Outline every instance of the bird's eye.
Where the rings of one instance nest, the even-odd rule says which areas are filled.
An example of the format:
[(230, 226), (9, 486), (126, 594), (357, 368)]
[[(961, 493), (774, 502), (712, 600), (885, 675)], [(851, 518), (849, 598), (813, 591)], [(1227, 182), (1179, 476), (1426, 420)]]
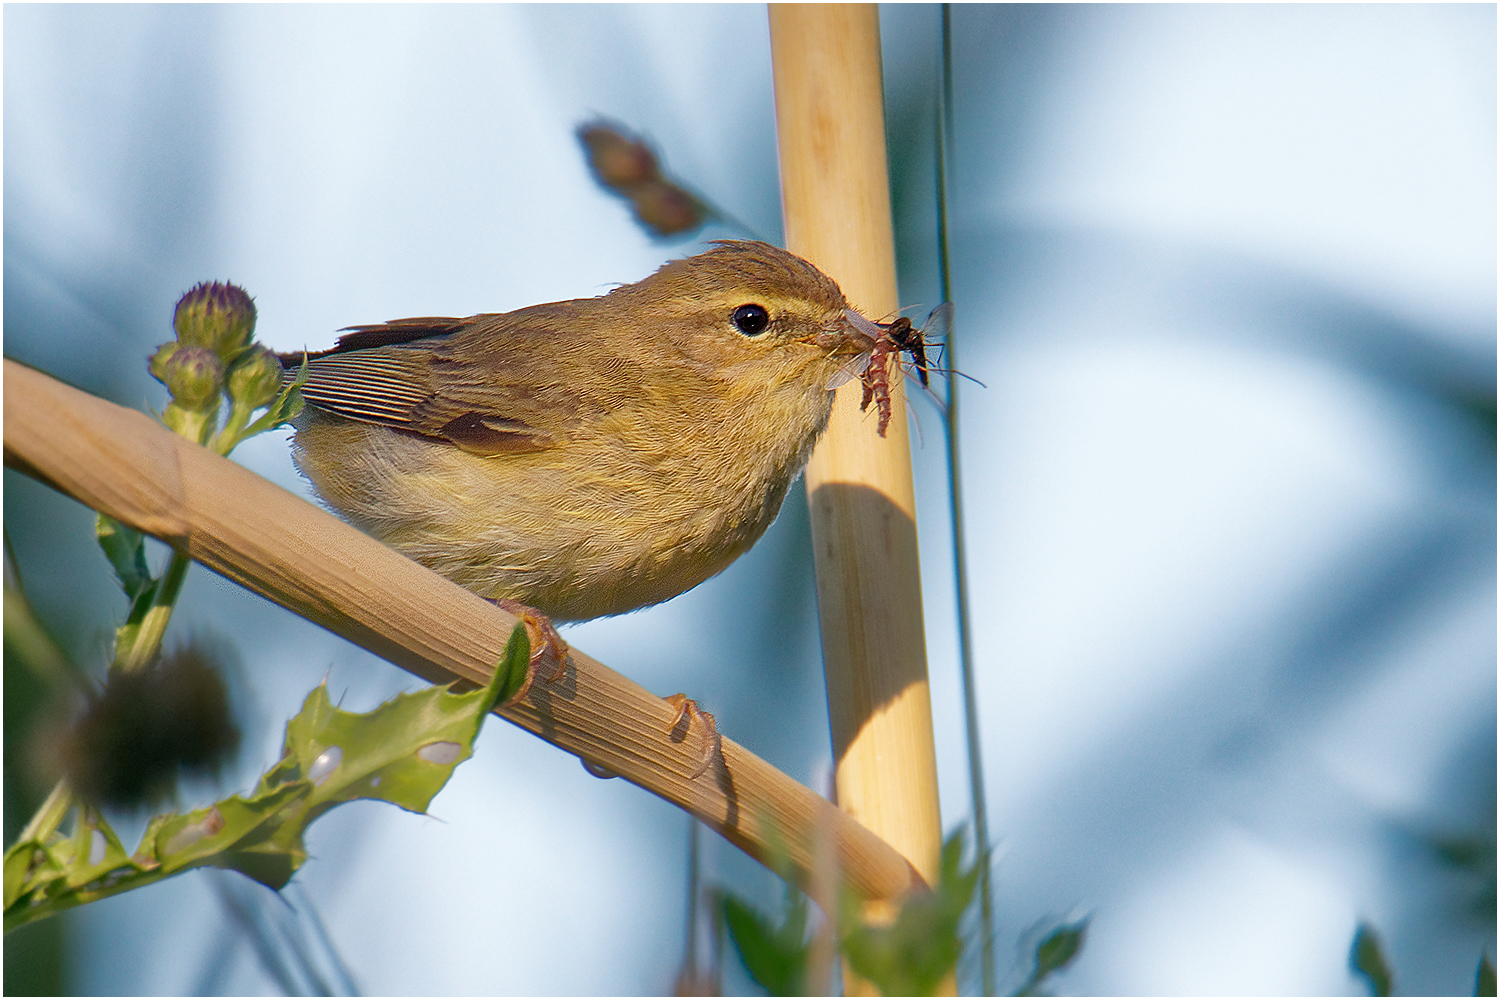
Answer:
[(756, 304), (746, 304), (738, 307), (733, 311), (731, 318), (736, 327), (747, 336), (756, 336), (763, 332), (768, 326), (770, 319), (768, 312), (764, 307)]

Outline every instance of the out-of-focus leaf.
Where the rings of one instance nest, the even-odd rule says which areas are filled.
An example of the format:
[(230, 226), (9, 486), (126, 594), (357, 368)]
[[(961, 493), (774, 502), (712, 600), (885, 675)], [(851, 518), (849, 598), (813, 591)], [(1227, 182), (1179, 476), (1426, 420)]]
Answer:
[(841, 948), (854, 972), (875, 984), (886, 996), (931, 995), (956, 966), (962, 948), (959, 927), (963, 914), (972, 901), (979, 874), (978, 864), (963, 868), (964, 836), (961, 830), (950, 836), (943, 846), (938, 883), (930, 891), (913, 893), (904, 903), (895, 921), (887, 926), (868, 925), (858, 918), (858, 903), (845, 901)]
[(1488, 832), (1469, 835), (1431, 836), (1423, 838), (1443, 863), (1463, 873), (1469, 882), (1464, 892), (1464, 904), (1470, 915), (1493, 926), (1496, 914), (1496, 890), (1497, 886), (1496, 849), (1493, 833)]
[(1497, 996), (1497, 989), (1496, 968), (1487, 954), (1482, 954), (1476, 977), (1475, 996)]
[(1038, 947), (1036, 957), (1038, 973), (1043, 976), (1047, 975), (1064, 967), (1076, 956), (1081, 946), (1086, 925), (1080, 924), (1059, 929)]
[(78, 678), (78, 671), (36, 615), (15, 571), (7, 548), (5, 560), (3, 619), (4, 646), (7, 656), (13, 656), (41, 682), (54, 689), (69, 688)]
[(1493, 872), (1495, 868), (1496, 848), (1492, 838), (1480, 835), (1469, 836), (1433, 837), (1428, 840), (1442, 861), (1456, 868), (1477, 872)]
[(1367, 923), (1360, 923), (1351, 947), (1349, 962), (1352, 971), (1364, 978), (1373, 996), (1387, 997), (1392, 995), (1392, 978), (1378, 938), (1373, 928)]
[(726, 892), (720, 895), (720, 907), (731, 939), (749, 975), (772, 996), (799, 996), (804, 994), (810, 945), (805, 939), (808, 913), (806, 896), (789, 888), (786, 915), (780, 927), (774, 927), (770, 919), (736, 896)]
[(1016, 996), (1034, 996), (1045, 995), (1043, 989), (1046, 980), (1050, 975), (1063, 969), (1077, 957), (1083, 945), (1089, 921), (1085, 919), (1074, 923), (1059, 925), (1046, 935), (1035, 950), (1033, 971), (1023, 986), (1016, 992)]
[(1465, 392), (1460, 391), (1445, 394), (1448, 400), (1456, 404), (1463, 414), (1471, 420), (1487, 437), (1491, 445), (1495, 443), (1497, 432), (1497, 398), (1492, 394), (1469, 391)]

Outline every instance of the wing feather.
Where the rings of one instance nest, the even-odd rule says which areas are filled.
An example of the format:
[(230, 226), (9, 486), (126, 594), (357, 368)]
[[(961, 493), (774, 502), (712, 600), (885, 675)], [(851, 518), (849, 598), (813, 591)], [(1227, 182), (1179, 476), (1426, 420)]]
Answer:
[[(464, 318), (422, 317), (348, 328), (333, 349), (307, 355), (308, 376), (300, 391), (309, 404), (352, 420), (388, 426), (447, 441), (474, 454), (495, 455), (544, 450), (562, 443), (580, 411), (577, 396), (558, 379), (543, 377), (534, 348), (545, 339), (546, 329), (528, 329), (524, 322), (504, 322), (511, 314)], [(293, 379), (301, 367), (304, 354), (282, 354), (285, 380)]]

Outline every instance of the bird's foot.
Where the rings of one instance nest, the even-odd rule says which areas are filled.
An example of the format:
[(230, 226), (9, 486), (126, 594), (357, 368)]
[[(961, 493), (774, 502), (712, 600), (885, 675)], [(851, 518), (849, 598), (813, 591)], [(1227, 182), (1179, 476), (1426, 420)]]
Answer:
[(563, 679), (570, 661), (569, 648), (549, 618), (537, 609), (513, 600), (502, 598), (490, 598), (492, 603), (520, 619), (526, 627), (531, 650), (528, 674), (528, 688), (532, 676), (540, 674), (545, 667), (548, 671), (543, 677), (544, 683), (553, 684)]
[(721, 754), (721, 738), (713, 715), (701, 709), (695, 701), (681, 692), (663, 699), (677, 710), (670, 728), (674, 732), (686, 720), (687, 725), (682, 738), (686, 739), (686, 731), (691, 730), (693, 718), (698, 718), (704, 731), (701, 761), (689, 777), (696, 778), (708, 770), (717, 754)]

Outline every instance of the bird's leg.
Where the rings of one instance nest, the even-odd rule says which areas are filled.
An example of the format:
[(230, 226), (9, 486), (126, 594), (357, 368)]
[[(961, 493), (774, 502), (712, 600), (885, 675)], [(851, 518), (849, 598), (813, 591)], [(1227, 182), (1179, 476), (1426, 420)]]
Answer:
[(542, 667), (550, 665), (550, 673), (544, 677), (545, 683), (552, 684), (564, 679), (569, 659), (569, 648), (549, 618), (537, 609), (513, 600), (502, 598), (490, 598), (493, 604), (519, 618), (525, 624), (531, 649), (529, 671), (538, 672)]
[(701, 761), (689, 777), (696, 778), (701, 775), (712, 765), (715, 754), (720, 752), (721, 737), (718, 731), (713, 715), (701, 709), (695, 701), (681, 692), (663, 699), (677, 710), (670, 728), (674, 730), (686, 718), (689, 731), (694, 718), (699, 719), (704, 729), (704, 742)]

